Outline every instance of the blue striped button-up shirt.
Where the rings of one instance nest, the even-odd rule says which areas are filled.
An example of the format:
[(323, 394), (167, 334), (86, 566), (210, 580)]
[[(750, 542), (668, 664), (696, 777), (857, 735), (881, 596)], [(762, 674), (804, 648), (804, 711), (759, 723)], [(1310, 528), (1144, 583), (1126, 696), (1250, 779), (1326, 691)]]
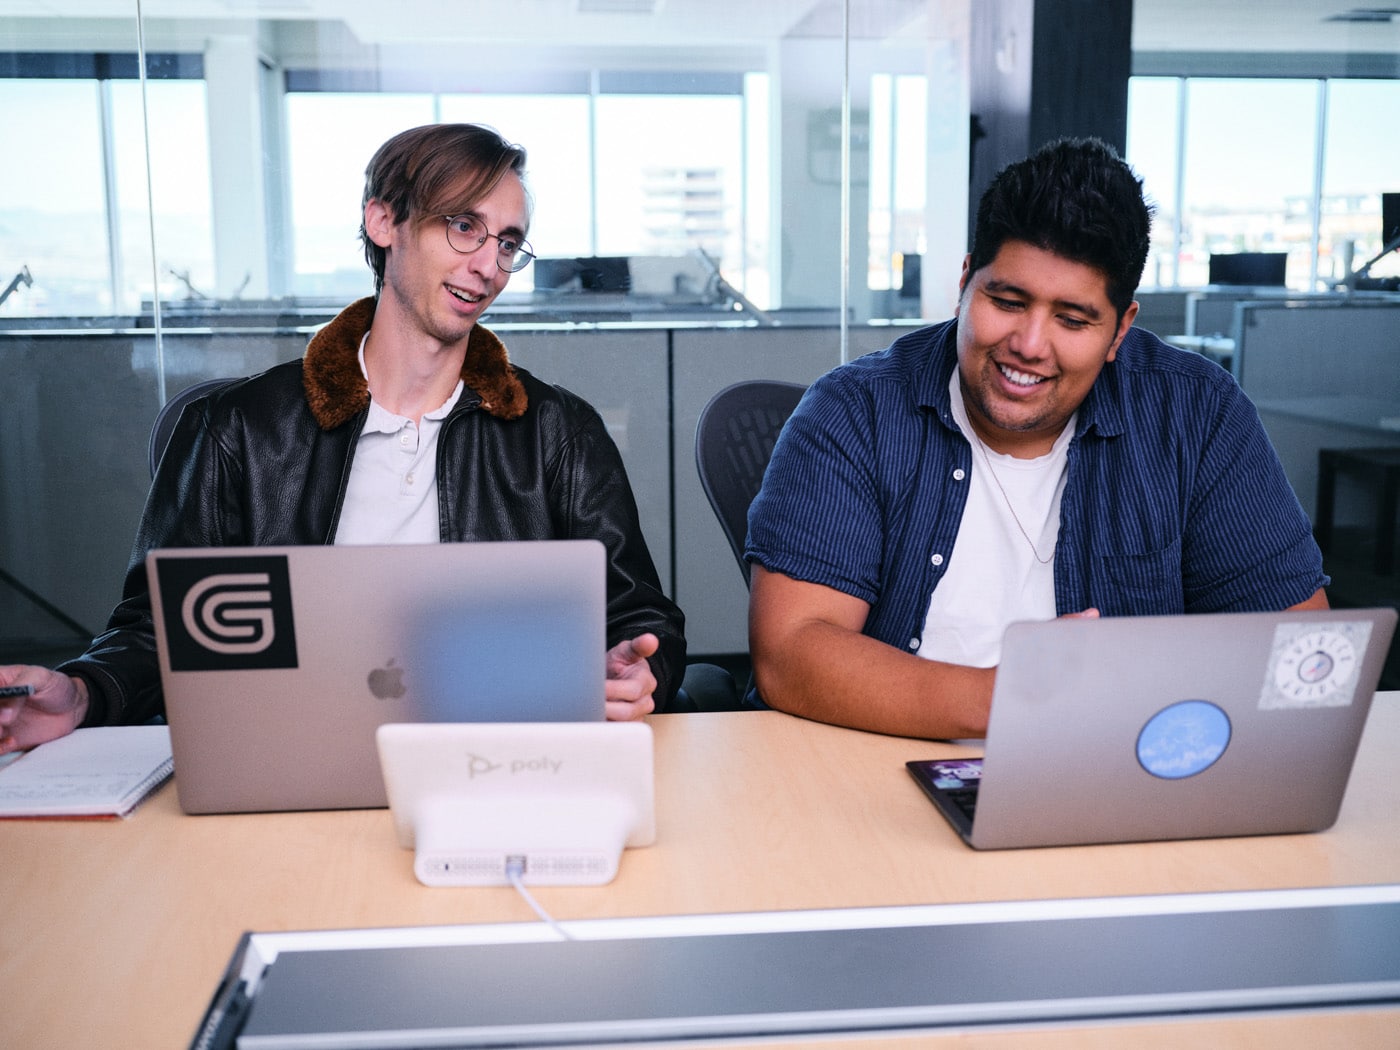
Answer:
[[(1308, 521), (1249, 400), (1226, 371), (1200, 356), (1166, 345), (1150, 333), (1133, 328), (1080, 407), (1068, 458), (1055, 565), (1055, 600), (1060, 614), (1096, 607), (1106, 616), (1281, 609), (1303, 601), (1328, 582)], [(864, 633), (909, 651), (917, 650), (931, 595), (949, 566), (967, 495), (972, 451), (952, 418), (948, 385), (956, 360), (954, 321), (904, 335), (888, 348), (833, 370), (814, 383), (780, 435), (760, 493), (750, 510), (746, 556), (766, 569), (849, 593), (871, 605)]]

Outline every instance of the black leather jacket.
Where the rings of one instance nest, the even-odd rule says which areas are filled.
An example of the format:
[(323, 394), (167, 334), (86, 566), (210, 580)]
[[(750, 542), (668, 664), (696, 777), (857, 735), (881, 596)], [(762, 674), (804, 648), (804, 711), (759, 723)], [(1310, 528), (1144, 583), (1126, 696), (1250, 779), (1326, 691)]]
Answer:
[[(82, 656), (57, 668), (85, 679), (92, 697), (85, 725), (143, 722), (163, 710), (144, 558), (151, 548), (333, 543), (356, 443), (366, 417), (370, 397), (358, 363), (358, 345), (373, 316), (374, 299), (355, 302), (313, 338), (304, 358), (230, 385), (188, 407), (179, 421), (150, 490), (119, 603), (105, 630)], [(510, 365), (501, 342), (478, 325), (472, 335), (463, 372), (466, 388), (441, 429), (438, 451), (440, 537), (443, 542), (583, 538), (597, 538), (607, 548), (608, 646), (650, 630), (662, 644), (650, 662), (658, 683), (656, 703), (663, 710), (680, 686), (685, 664), (684, 616), (663, 593), (639, 525), (635, 501), (618, 452), (596, 411), (580, 398)]]

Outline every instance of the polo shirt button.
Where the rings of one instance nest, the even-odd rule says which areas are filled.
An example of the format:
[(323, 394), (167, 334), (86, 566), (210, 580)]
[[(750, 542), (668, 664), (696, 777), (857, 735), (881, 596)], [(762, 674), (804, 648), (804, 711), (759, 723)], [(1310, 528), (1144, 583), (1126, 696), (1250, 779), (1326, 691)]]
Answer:
[(942, 554), (934, 554), (931, 558), (932, 565), (937, 566), (941, 566), (945, 560)]
[(965, 478), (965, 471), (961, 468), (956, 468), (952, 474), (953, 480), (960, 481)]
[(909, 640), (908, 647), (912, 650), (917, 650), (920, 644), (920, 640), (917, 636)]

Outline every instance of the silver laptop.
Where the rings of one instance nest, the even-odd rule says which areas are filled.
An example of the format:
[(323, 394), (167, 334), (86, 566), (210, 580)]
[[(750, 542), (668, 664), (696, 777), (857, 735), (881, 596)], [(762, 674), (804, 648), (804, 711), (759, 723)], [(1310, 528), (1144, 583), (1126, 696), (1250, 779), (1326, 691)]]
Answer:
[(908, 762), (909, 772), (969, 845), (985, 849), (1309, 832), (1326, 829), (1336, 820), (1360, 737), (1396, 624), (1395, 608), (1056, 620), (1011, 625), (1004, 638), (983, 758)]
[(384, 807), (388, 804), (374, 737), (379, 724), (397, 722), (551, 722), (601, 720), (605, 717), (605, 553), (595, 540), (430, 545), (171, 549), (152, 551), (146, 560), (179, 804), (189, 813)]

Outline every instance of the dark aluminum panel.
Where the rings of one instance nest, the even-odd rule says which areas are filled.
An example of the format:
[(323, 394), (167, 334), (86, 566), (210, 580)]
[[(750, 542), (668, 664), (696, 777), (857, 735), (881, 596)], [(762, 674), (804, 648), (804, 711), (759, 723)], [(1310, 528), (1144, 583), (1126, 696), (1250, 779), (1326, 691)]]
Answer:
[(281, 952), (265, 973), (238, 1045), (242, 1048), (427, 1047), (549, 1045), (734, 1036), (752, 1037), (1132, 1017), (1400, 1002), (1400, 901), (1343, 905), (887, 927), (536, 943)]

